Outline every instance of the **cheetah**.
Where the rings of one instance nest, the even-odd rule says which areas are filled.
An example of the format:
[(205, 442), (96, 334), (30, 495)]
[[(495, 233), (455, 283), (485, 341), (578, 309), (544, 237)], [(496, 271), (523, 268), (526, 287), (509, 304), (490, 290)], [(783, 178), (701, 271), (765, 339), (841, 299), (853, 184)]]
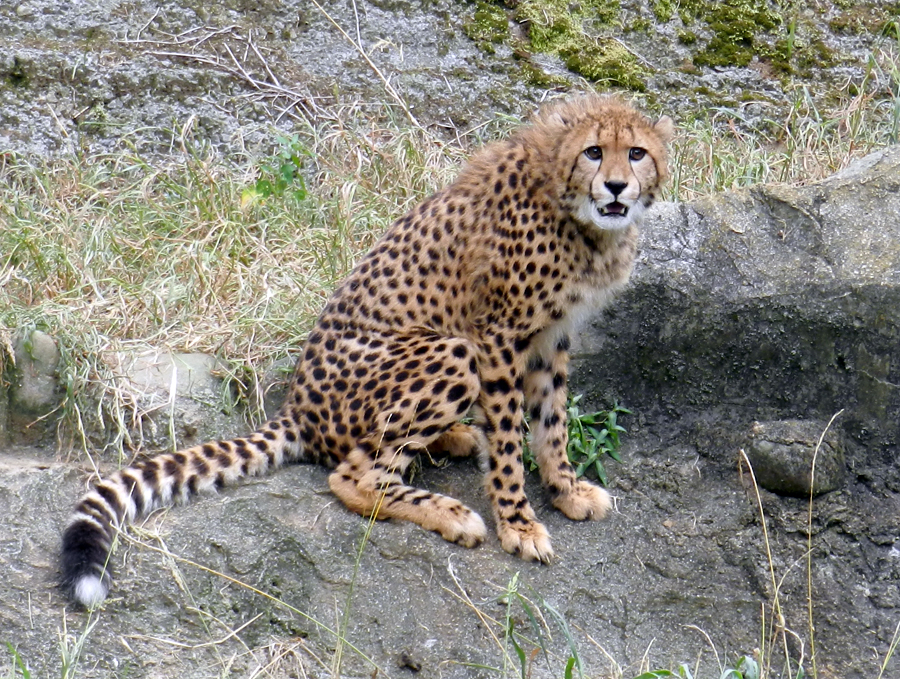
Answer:
[(111, 582), (107, 561), (116, 531), (129, 521), (200, 492), (213, 490), (293, 461), (319, 463), (333, 469), (328, 478), (330, 489), (348, 508), (364, 516), (409, 520), (457, 545), (474, 548), (488, 533), (482, 517), (456, 499), (407, 485), (403, 474), (420, 451), (479, 457), (484, 468), (484, 482), (501, 548), (526, 560), (550, 562), (554, 554), (549, 535), (526, 498), (522, 449), (525, 411), (531, 415), (532, 447), (543, 485), (556, 508), (572, 520), (602, 519), (611, 503), (607, 491), (577, 477), (567, 458), (566, 400), (568, 352), (573, 331), (627, 282), (633, 267), (639, 224), (667, 177), (667, 145), (673, 135), (673, 120), (664, 116), (655, 123), (617, 99), (589, 95), (544, 106), (525, 127), (475, 153), (456, 180), (394, 223), (332, 294), (303, 347), (284, 402), (274, 417), (249, 436), (204, 444), (145, 460), (101, 480), (78, 503), (62, 537), (62, 586), (76, 601), (91, 608), (105, 599)]

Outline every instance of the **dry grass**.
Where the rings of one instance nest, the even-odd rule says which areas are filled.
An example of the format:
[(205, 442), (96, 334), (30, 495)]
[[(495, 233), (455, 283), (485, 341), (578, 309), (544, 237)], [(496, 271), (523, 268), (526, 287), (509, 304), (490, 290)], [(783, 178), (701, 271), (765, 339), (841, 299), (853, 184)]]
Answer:
[[(404, 128), (388, 120), (377, 122), (349, 108), (298, 130), (280, 151), (304, 162), (294, 184), (310, 188), (301, 200), (290, 191), (247, 197), (257, 180), (266, 176), (271, 159), (222, 160), (200, 147), (186, 148), (178, 158), (151, 163), (133, 154), (60, 160), (40, 165), (7, 155), (0, 164), (0, 328), (42, 328), (58, 339), (65, 356), (66, 427), (77, 432), (102, 423), (85, 424), (85, 418), (128, 420), (113, 400), (121, 400), (113, 356), (119, 351), (152, 346), (175, 352), (209, 352), (228, 358), (238, 374), (263, 368), (300, 346), (310, 325), (337, 282), (395, 218), (449, 180), (463, 153), (413, 128)], [(98, 411), (92, 403), (98, 399), (107, 404)]]

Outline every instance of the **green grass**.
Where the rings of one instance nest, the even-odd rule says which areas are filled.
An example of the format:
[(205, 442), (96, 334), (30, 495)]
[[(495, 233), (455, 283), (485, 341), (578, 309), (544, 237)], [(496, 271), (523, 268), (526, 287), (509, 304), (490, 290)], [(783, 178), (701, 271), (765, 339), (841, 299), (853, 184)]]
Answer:
[(9, 668), (5, 670), (3, 675), (4, 679), (14, 679), (21, 676), (24, 679), (31, 679), (31, 675), (24, 661), (21, 657), (16, 648), (8, 642), (6, 644), (10, 656), (11, 656)]
[(270, 157), (222, 160), (199, 146), (174, 159), (155, 161), (132, 154), (60, 159), (42, 164), (8, 155), (0, 157), (0, 327), (6, 328), (0, 346), (8, 346), (14, 329), (42, 328), (59, 341), (64, 359), (62, 378), (66, 393), (63, 439), (74, 448), (85, 446), (84, 431), (127, 428), (129, 401), (115, 372), (117, 352), (152, 347), (178, 352), (210, 352), (229, 360), (236, 374), (259, 371), (299, 347), (330, 292), (358, 258), (395, 219), (449, 180), (463, 151), (388, 119), (379, 122), (350, 111), (345, 118), (319, 120), (282, 143)]

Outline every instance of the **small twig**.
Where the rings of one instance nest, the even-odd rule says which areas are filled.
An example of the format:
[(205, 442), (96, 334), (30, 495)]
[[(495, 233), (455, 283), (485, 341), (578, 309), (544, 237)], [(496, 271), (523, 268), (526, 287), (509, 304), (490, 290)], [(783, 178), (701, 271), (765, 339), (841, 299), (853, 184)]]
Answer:
[[(179, 648), (193, 650), (220, 645), (226, 642), (248, 626), (260, 618), (264, 614), (260, 613), (252, 618), (236, 629), (230, 630), (226, 635), (219, 639), (198, 644), (187, 644), (164, 638), (150, 635), (134, 634), (123, 637), (129, 639), (154, 641), (170, 645)], [(196, 609), (192, 609), (199, 613), (204, 613)]]
[(654, 68), (653, 64), (648, 60), (633, 49), (620, 39), (615, 37), (610, 36), (605, 39), (612, 40), (616, 42), (624, 49), (646, 66), (650, 68)]
[(781, 608), (779, 596), (779, 584), (776, 578), (774, 563), (761, 496), (752, 465), (744, 449), (740, 449), (741, 463), (746, 464), (755, 494), (759, 511), (764, 541), (773, 591), (773, 600), (772, 605), (774, 618), (772, 626), (773, 630), (773, 637), (781, 633), (787, 666), (790, 667), (790, 655), (785, 634), (786, 622)]
[(141, 34), (147, 29), (158, 16), (161, 10), (162, 9), (158, 8), (157, 9), (153, 16), (142, 26), (138, 30), (136, 35), (137, 39), (140, 39)]
[(720, 673), (724, 672), (724, 667), (721, 662), (713, 641), (705, 630), (696, 625), (690, 624), (683, 626), (687, 629), (691, 629), (700, 633), (706, 640), (714, 655), (716, 664)]
[(260, 52), (252, 41), (252, 36), (248, 36), (248, 45), (253, 51), (262, 64), (271, 81), (277, 86), (282, 86), (278, 79), (271, 70)]

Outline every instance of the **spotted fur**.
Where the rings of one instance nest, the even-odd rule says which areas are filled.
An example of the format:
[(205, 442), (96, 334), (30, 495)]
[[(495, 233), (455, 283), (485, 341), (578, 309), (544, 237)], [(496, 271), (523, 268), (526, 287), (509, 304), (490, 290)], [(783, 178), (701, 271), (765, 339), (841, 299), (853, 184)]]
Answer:
[(635, 254), (638, 223), (667, 175), (666, 146), (673, 131), (670, 118), (653, 123), (620, 101), (590, 96), (548, 106), (511, 138), (485, 147), (474, 156), (455, 182), (395, 222), (332, 295), (302, 350), (285, 403), (272, 419), (248, 437), (209, 443), (150, 459), (102, 480), (80, 500), (62, 538), (62, 582), (74, 598), (89, 607), (105, 599), (110, 581), (107, 560), (116, 529), (157, 507), (279, 467), (286, 462), (317, 462), (333, 468), (328, 485), (347, 507), (363, 515), (409, 520), (462, 546), (474, 547), (488, 534), (480, 516), (455, 499), (406, 485), (403, 474), (416, 454), (425, 449), (481, 457), (486, 468), (484, 485), (491, 504), (494, 524), (503, 549), (528, 560), (551, 561), (553, 552), (548, 534), (525, 495), (522, 449), (524, 411), (531, 412), (534, 451), (543, 484), (558, 509), (573, 520), (602, 518), (610, 501), (605, 490), (577, 478), (566, 457), (567, 436), (565, 406), (569, 337), (586, 315), (604, 304), (629, 278)]

